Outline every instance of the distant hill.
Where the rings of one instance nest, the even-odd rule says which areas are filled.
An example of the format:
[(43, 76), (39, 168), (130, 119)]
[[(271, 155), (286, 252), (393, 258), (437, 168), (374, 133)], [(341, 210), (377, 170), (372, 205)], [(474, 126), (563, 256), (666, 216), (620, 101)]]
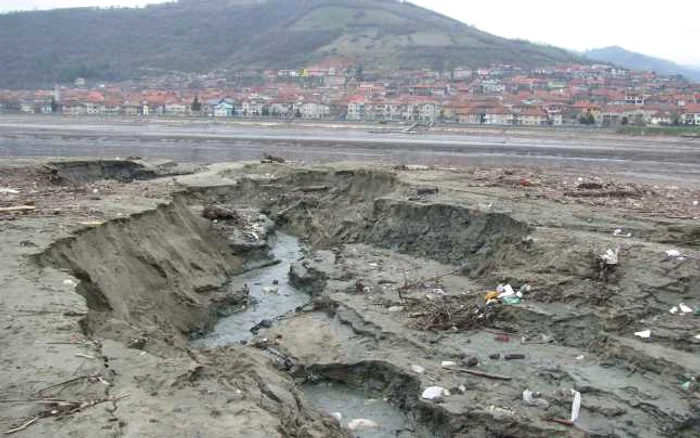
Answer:
[(86, 8), (0, 14), (0, 87), (27, 87), (51, 85), (56, 82), (71, 82), (78, 77), (99, 80), (113, 80), (139, 77), (155, 70), (205, 72), (221, 68), (243, 69), (260, 68), (295, 68), (331, 56), (352, 57), (366, 68), (421, 68), (482, 67), (495, 63), (532, 67), (577, 60), (578, 56), (557, 48), (497, 37), (432, 11), (407, 3), (390, 0), (182, 0), (178, 3), (155, 5), (139, 9), (120, 8), (110, 9)]
[(700, 82), (700, 69), (680, 65), (671, 61), (644, 55), (639, 53), (629, 51), (620, 47), (614, 46), (598, 49), (590, 50), (584, 53), (584, 56), (597, 61), (612, 63), (630, 69), (636, 70), (653, 71), (659, 74), (670, 75), (682, 75), (690, 80)]

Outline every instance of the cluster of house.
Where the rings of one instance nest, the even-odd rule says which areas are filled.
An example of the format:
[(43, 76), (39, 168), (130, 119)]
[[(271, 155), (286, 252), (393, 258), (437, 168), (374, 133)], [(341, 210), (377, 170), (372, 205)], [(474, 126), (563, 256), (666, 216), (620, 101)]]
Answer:
[(135, 84), (97, 85), (90, 90), (83, 80), (72, 87), (60, 87), (44, 91), (0, 91), (0, 112), (41, 113), (61, 113), (70, 115), (204, 117), (220, 118), (249, 117), (291, 118), (377, 122), (435, 122), (496, 125), (555, 126), (570, 124), (623, 125), (700, 125), (700, 85), (693, 84), (680, 77), (659, 76), (653, 73), (634, 72), (603, 65), (563, 65), (529, 72), (509, 65), (477, 70), (458, 69), (447, 72), (425, 70), (406, 72), (360, 72), (357, 67), (318, 66), (301, 70), (270, 71), (259, 73), (265, 85), (249, 86), (226, 86), (225, 81), (209, 76), (195, 87), (185, 84), (173, 90)]

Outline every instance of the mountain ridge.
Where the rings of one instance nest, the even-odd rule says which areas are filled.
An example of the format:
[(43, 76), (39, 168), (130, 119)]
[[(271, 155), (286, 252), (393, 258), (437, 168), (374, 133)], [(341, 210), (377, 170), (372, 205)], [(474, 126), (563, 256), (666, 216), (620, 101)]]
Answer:
[(178, 3), (151, 5), (144, 8), (123, 8), (107, 9), (85, 8), (0, 14), (0, 66), (0, 87), (24, 88), (70, 82), (79, 77), (106, 81), (137, 78), (159, 71), (207, 72), (220, 69), (298, 68), (328, 57), (345, 57), (355, 59), (367, 68), (394, 69), (485, 67), (491, 64), (508, 64), (525, 67), (532, 67), (575, 61), (581, 58), (562, 49), (494, 36), (448, 17), (409, 3), (390, 0), (209, 0), (199, 2), (185, 0)]
[(659, 74), (670, 75), (681, 75), (691, 80), (700, 82), (700, 69), (689, 66), (686, 66), (664, 59), (646, 55), (628, 50), (618, 46), (610, 46), (602, 48), (588, 50), (582, 54), (591, 59), (599, 61), (612, 63), (629, 69), (647, 71), (653, 71)]

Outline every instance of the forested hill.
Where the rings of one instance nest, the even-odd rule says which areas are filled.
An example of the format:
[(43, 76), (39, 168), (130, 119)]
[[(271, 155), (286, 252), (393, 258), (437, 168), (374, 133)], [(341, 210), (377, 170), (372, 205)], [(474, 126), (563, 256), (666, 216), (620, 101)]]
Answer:
[(0, 14), (0, 87), (24, 88), (70, 82), (79, 77), (98, 80), (113, 80), (139, 77), (164, 71), (206, 72), (218, 69), (296, 68), (329, 56), (344, 56), (356, 59), (368, 68), (420, 68), (483, 67), (495, 62), (530, 67), (570, 61), (576, 56), (560, 49), (497, 37), (421, 7), (392, 0), (184, 0), (179, 3), (161, 4), (138, 9), (123, 8), (107, 9), (86, 8)]

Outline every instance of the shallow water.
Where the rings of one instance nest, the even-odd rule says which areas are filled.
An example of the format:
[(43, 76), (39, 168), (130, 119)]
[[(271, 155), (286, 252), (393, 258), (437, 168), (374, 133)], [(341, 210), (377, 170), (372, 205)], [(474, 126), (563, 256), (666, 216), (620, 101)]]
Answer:
[[(282, 233), (277, 233), (273, 239), (271, 255), (276, 260), (281, 262), (276, 265), (252, 270), (238, 277), (231, 283), (230, 287), (238, 289), (247, 283), (250, 288), (250, 295), (256, 302), (246, 310), (222, 319), (217, 323), (213, 331), (203, 337), (193, 341), (191, 346), (199, 348), (213, 348), (249, 340), (255, 335), (249, 330), (263, 320), (272, 320), (308, 303), (310, 299), (309, 295), (298, 290), (289, 284), (288, 275), (290, 264), (302, 257), (302, 248), (298, 238)], [(265, 292), (263, 288), (278, 288), (278, 293)], [(273, 284), (276, 279), (277, 285)]]
[[(302, 389), (309, 401), (323, 411), (329, 414), (339, 412), (342, 416), (341, 424), (345, 426), (354, 419), (367, 419), (377, 423), (380, 428), (360, 430), (352, 433), (352, 437), (367, 438), (408, 437), (417, 436), (407, 431), (412, 427), (410, 421), (401, 411), (384, 400), (367, 398), (366, 394), (342, 384), (327, 382), (305, 386)], [(396, 434), (403, 430), (407, 432)]]

